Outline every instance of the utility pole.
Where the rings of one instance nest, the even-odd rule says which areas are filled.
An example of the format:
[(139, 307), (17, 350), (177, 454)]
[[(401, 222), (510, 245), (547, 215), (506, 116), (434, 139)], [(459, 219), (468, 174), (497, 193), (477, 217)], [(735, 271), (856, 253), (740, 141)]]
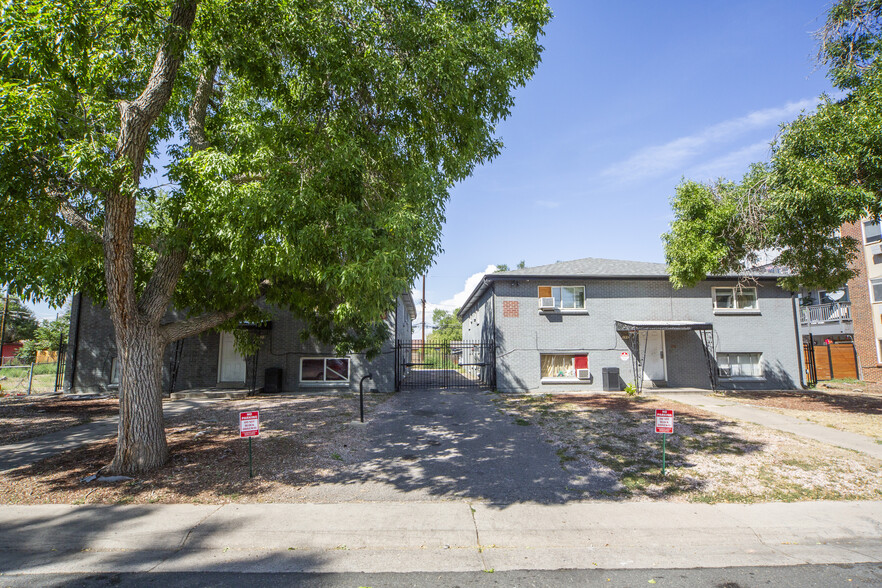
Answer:
[(3, 359), (3, 341), (5, 337), (5, 324), (7, 316), (9, 300), (8, 287), (7, 289), (5, 299), (4, 308), (2, 316), (0, 319), (0, 365), (2, 365)]
[(422, 351), (421, 358), (421, 362), (425, 362), (425, 353), (426, 337), (425, 333), (426, 317), (426, 301), (425, 297), (426, 279), (426, 274), (423, 274), (422, 287), (422, 298), (421, 302), (422, 306), (422, 346), (421, 344)]

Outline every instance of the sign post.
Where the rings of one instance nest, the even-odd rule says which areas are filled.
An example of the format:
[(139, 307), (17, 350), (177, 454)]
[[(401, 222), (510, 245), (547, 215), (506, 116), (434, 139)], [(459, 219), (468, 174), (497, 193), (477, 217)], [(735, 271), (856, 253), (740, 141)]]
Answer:
[(259, 411), (250, 411), (246, 412), (240, 412), (240, 421), (239, 426), (240, 434), (240, 438), (248, 437), (249, 445), (248, 453), (249, 457), (249, 477), (253, 478), (252, 443), (252, 438), (259, 435)]
[(662, 475), (666, 476), (666, 434), (673, 434), (674, 418), (674, 414), (672, 410), (666, 409), (656, 409), (655, 416), (655, 433), (663, 433), (663, 454)]

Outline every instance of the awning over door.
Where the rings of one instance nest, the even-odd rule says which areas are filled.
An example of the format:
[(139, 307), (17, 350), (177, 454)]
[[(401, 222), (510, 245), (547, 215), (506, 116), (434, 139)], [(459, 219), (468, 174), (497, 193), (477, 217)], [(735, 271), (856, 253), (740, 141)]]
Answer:
[(646, 341), (644, 341), (641, 350), (640, 332), (661, 330), (666, 331), (695, 331), (702, 341), (705, 360), (712, 389), (716, 392), (717, 384), (716, 377), (717, 373), (715, 355), (715, 348), (712, 323), (704, 322), (680, 320), (621, 320), (615, 322), (615, 330), (620, 333), (631, 351), (632, 364), (637, 392), (641, 392), (643, 380), (645, 363)]

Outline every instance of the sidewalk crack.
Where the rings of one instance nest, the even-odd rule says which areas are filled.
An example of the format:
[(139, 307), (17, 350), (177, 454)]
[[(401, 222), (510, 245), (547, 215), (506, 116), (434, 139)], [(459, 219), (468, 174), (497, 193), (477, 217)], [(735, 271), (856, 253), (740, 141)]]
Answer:
[(166, 556), (162, 558), (156, 563), (148, 569), (145, 573), (150, 573), (163, 564), (182, 551), (193, 531), (205, 522), (209, 518), (213, 516), (222, 509), (224, 505), (219, 505), (200, 519), (193, 525), (189, 529), (186, 534), (177, 547)]
[(482, 570), (487, 571), (487, 565), (483, 553), (483, 547), (482, 545), (475, 515), (476, 511), (471, 502), (466, 501), (466, 504), (469, 508), (474, 528), (476, 540), (477, 549), (479, 557), (480, 557)]

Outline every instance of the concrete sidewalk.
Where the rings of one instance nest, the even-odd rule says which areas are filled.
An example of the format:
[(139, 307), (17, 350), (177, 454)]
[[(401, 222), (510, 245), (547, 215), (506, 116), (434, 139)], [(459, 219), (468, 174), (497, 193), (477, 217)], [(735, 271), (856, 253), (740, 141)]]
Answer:
[(675, 568), (857, 563), (882, 561), (882, 502), (822, 502), (758, 505), (649, 503), (571, 503), (560, 505), (517, 504), (503, 509), (486, 503), (452, 502), (390, 503), (95, 506), (7, 506), (0, 508), (0, 572), (7, 574), (213, 571), (258, 572), (380, 572), (560, 569)]
[(760, 407), (752, 406), (697, 391), (693, 392), (673, 392), (669, 393), (653, 390), (652, 395), (700, 408), (731, 419), (745, 421), (808, 438), (839, 447), (860, 452), (882, 460), (882, 445), (873, 438), (816, 424), (800, 419), (788, 416)]
[[(87, 443), (116, 435), (118, 428), (118, 416), (95, 420), (86, 424), (72, 427), (20, 442), (0, 446), (0, 472), (31, 464), (59, 453), (73, 449)], [(176, 416), (185, 412), (196, 406), (199, 401), (163, 402), (163, 409), (165, 417)]]

